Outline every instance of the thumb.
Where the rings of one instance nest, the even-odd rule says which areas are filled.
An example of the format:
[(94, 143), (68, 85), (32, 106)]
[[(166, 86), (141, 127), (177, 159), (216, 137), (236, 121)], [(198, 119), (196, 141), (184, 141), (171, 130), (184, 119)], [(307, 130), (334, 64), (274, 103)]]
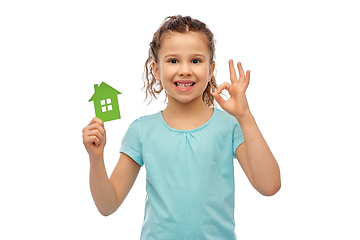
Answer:
[(223, 104), (224, 105), (226, 101), (220, 96), (218, 92), (213, 92), (212, 95), (213, 95), (215, 99), (222, 108), (223, 108)]

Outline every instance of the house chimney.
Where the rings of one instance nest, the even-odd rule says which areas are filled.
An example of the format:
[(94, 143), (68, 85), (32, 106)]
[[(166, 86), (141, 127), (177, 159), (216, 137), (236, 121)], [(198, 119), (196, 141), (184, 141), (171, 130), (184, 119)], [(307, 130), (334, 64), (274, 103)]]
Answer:
[(98, 84), (95, 84), (94, 86), (94, 90), (96, 93), (98, 86)]

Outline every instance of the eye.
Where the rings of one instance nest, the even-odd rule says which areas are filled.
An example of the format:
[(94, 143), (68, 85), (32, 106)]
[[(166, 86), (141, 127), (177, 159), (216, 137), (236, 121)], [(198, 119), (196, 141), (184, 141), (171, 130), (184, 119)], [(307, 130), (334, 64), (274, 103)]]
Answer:
[(175, 59), (171, 59), (170, 58), (169, 63), (173, 63), (174, 64), (179, 62)]
[(193, 58), (192, 63), (196, 63), (195, 64), (202, 62), (201, 61), (200, 59), (194, 59)]

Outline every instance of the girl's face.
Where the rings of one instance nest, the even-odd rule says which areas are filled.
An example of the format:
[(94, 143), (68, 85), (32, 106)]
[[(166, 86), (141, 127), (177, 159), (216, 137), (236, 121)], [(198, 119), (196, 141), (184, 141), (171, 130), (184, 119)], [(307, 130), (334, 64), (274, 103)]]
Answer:
[(208, 84), (214, 71), (215, 63), (210, 61), (210, 51), (208, 47), (207, 40), (203, 33), (193, 32), (189, 32), (187, 33), (167, 33), (162, 37), (161, 46), (158, 55), (158, 60), (153, 62), (153, 73), (156, 79), (161, 82), (162, 85), (166, 92), (170, 102), (175, 100), (182, 103), (187, 103), (195, 100), (198, 101), (202, 101), (202, 95)]

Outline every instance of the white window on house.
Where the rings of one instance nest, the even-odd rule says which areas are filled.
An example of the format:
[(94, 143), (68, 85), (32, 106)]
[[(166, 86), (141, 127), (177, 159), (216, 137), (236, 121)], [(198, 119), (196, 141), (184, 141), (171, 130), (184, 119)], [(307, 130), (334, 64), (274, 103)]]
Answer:
[(102, 112), (110, 111), (112, 110), (111, 99), (109, 98), (105, 100), (101, 100), (100, 103), (102, 107), (101, 106)]

